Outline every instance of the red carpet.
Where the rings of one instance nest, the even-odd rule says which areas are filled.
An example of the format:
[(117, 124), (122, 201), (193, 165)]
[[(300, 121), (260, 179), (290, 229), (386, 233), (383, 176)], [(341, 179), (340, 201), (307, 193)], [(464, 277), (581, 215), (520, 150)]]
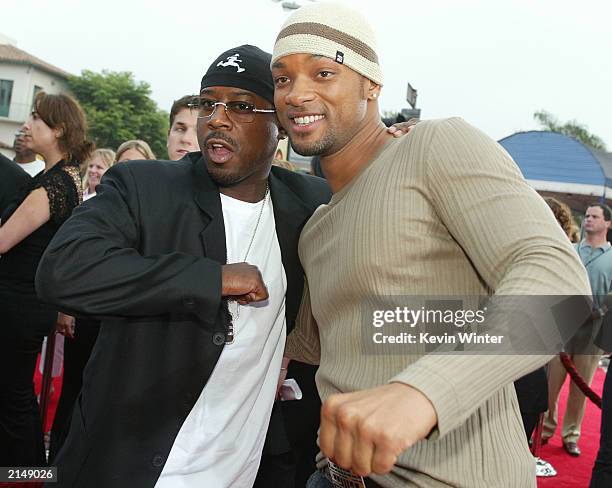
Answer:
[[(549, 478), (538, 478), (538, 488), (585, 488), (589, 485), (592, 469), (599, 445), (601, 410), (588, 400), (584, 420), (583, 420), (579, 445), (583, 455), (574, 458), (564, 451), (560, 435), (562, 420), (568, 393), (568, 379), (562, 388), (559, 401), (559, 424), (557, 432), (547, 445), (542, 447), (539, 454), (541, 458), (551, 463), (557, 471), (557, 476)], [(605, 374), (603, 370), (598, 368), (591, 387), (597, 394), (601, 395)]]

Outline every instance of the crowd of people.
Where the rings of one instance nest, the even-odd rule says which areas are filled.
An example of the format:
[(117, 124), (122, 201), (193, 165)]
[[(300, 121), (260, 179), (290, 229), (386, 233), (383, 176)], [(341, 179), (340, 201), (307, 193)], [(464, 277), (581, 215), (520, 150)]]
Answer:
[[(612, 349), (601, 336), (606, 323), (604, 297), (612, 291), (612, 255), (606, 236), (612, 217), (607, 205), (595, 201), (586, 210), (582, 239), (568, 206), (553, 198), (543, 199), (529, 187), (512, 159), (497, 143), (459, 118), (384, 126), (377, 102), (383, 83), (374, 34), (366, 19), (353, 9), (333, 2), (300, 7), (279, 30), (272, 55), (250, 44), (231, 48), (216, 57), (202, 76), (199, 94), (180, 97), (171, 107), (167, 143), (168, 160), (158, 160), (145, 140), (127, 140), (117, 148), (97, 148), (88, 140), (86, 115), (72, 96), (37, 93), (32, 114), (15, 137), (15, 161), (0, 161), (0, 466), (57, 466), (59, 487), (393, 487), (404, 486), (535, 487), (537, 463), (528, 446), (540, 421), (545, 443), (557, 428), (557, 401), (566, 373), (554, 350), (528, 347), (535, 336), (553, 345), (559, 331), (543, 321), (535, 334), (527, 320), (512, 323), (521, 346), (510, 355), (469, 349), (452, 354), (413, 345), (385, 354), (369, 353), (363, 318), (368, 302), (391, 297), (480, 297), (486, 304), (505, 296), (558, 296), (555, 308), (571, 296), (576, 335), (564, 344), (580, 375), (590, 384), (602, 353)], [(66, 336), (62, 390), (47, 451), (32, 377), (44, 337), (56, 331)], [(604, 392), (601, 444), (591, 487), (612, 486), (609, 374)], [(561, 432), (567, 455), (577, 456), (586, 397), (572, 384)], [(286, 162), (276, 162), (279, 141), (288, 136), (297, 153), (315, 158), (312, 175), (301, 174)], [(499, 331), (506, 325), (503, 313), (486, 326)]]

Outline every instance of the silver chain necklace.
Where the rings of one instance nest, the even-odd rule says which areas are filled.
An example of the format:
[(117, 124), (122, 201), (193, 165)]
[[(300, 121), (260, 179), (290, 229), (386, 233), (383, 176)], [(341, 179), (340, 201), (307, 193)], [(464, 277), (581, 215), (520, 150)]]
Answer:
[[(263, 212), (267, 202), (269, 193), (269, 187), (266, 183), (266, 188), (256, 223), (253, 230), (250, 241), (244, 256), (241, 262), (246, 262), (255, 238), (259, 226), (262, 218)], [(228, 328), (226, 336), (226, 344), (231, 344), (234, 342), (235, 332), (233, 321), (238, 319), (240, 315), (240, 305), (237, 301), (233, 300), (228, 303), (228, 308), (230, 303), (235, 304), (235, 312), (230, 311), (233, 320), (228, 324)], [(230, 264), (230, 254), (228, 249), (227, 256), (227, 264)]]
[(263, 213), (263, 211), (266, 205), (269, 193), (269, 188), (267, 183), (266, 188), (264, 196), (259, 212), (258, 216), (251, 238), (247, 249), (242, 262), (246, 262), (248, 256), (255, 238)]

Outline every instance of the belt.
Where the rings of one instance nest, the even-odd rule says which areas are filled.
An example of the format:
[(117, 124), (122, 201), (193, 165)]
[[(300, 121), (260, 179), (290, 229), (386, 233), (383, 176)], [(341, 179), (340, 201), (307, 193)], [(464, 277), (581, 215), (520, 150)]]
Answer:
[(319, 470), (328, 479), (334, 488), (382, 488), (380, 485), (370, 478), (364, 478), (356, 475), (349, 471), (345, 470), (334, 464), (328, 461), (329, 465)]

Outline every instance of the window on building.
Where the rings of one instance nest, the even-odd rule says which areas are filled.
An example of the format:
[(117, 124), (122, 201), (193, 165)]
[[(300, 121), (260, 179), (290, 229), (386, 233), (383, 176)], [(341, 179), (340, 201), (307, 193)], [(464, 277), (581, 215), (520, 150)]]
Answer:
[(13, 80), (0, 80), (0, 116), (8, 117), (12, 94)]

